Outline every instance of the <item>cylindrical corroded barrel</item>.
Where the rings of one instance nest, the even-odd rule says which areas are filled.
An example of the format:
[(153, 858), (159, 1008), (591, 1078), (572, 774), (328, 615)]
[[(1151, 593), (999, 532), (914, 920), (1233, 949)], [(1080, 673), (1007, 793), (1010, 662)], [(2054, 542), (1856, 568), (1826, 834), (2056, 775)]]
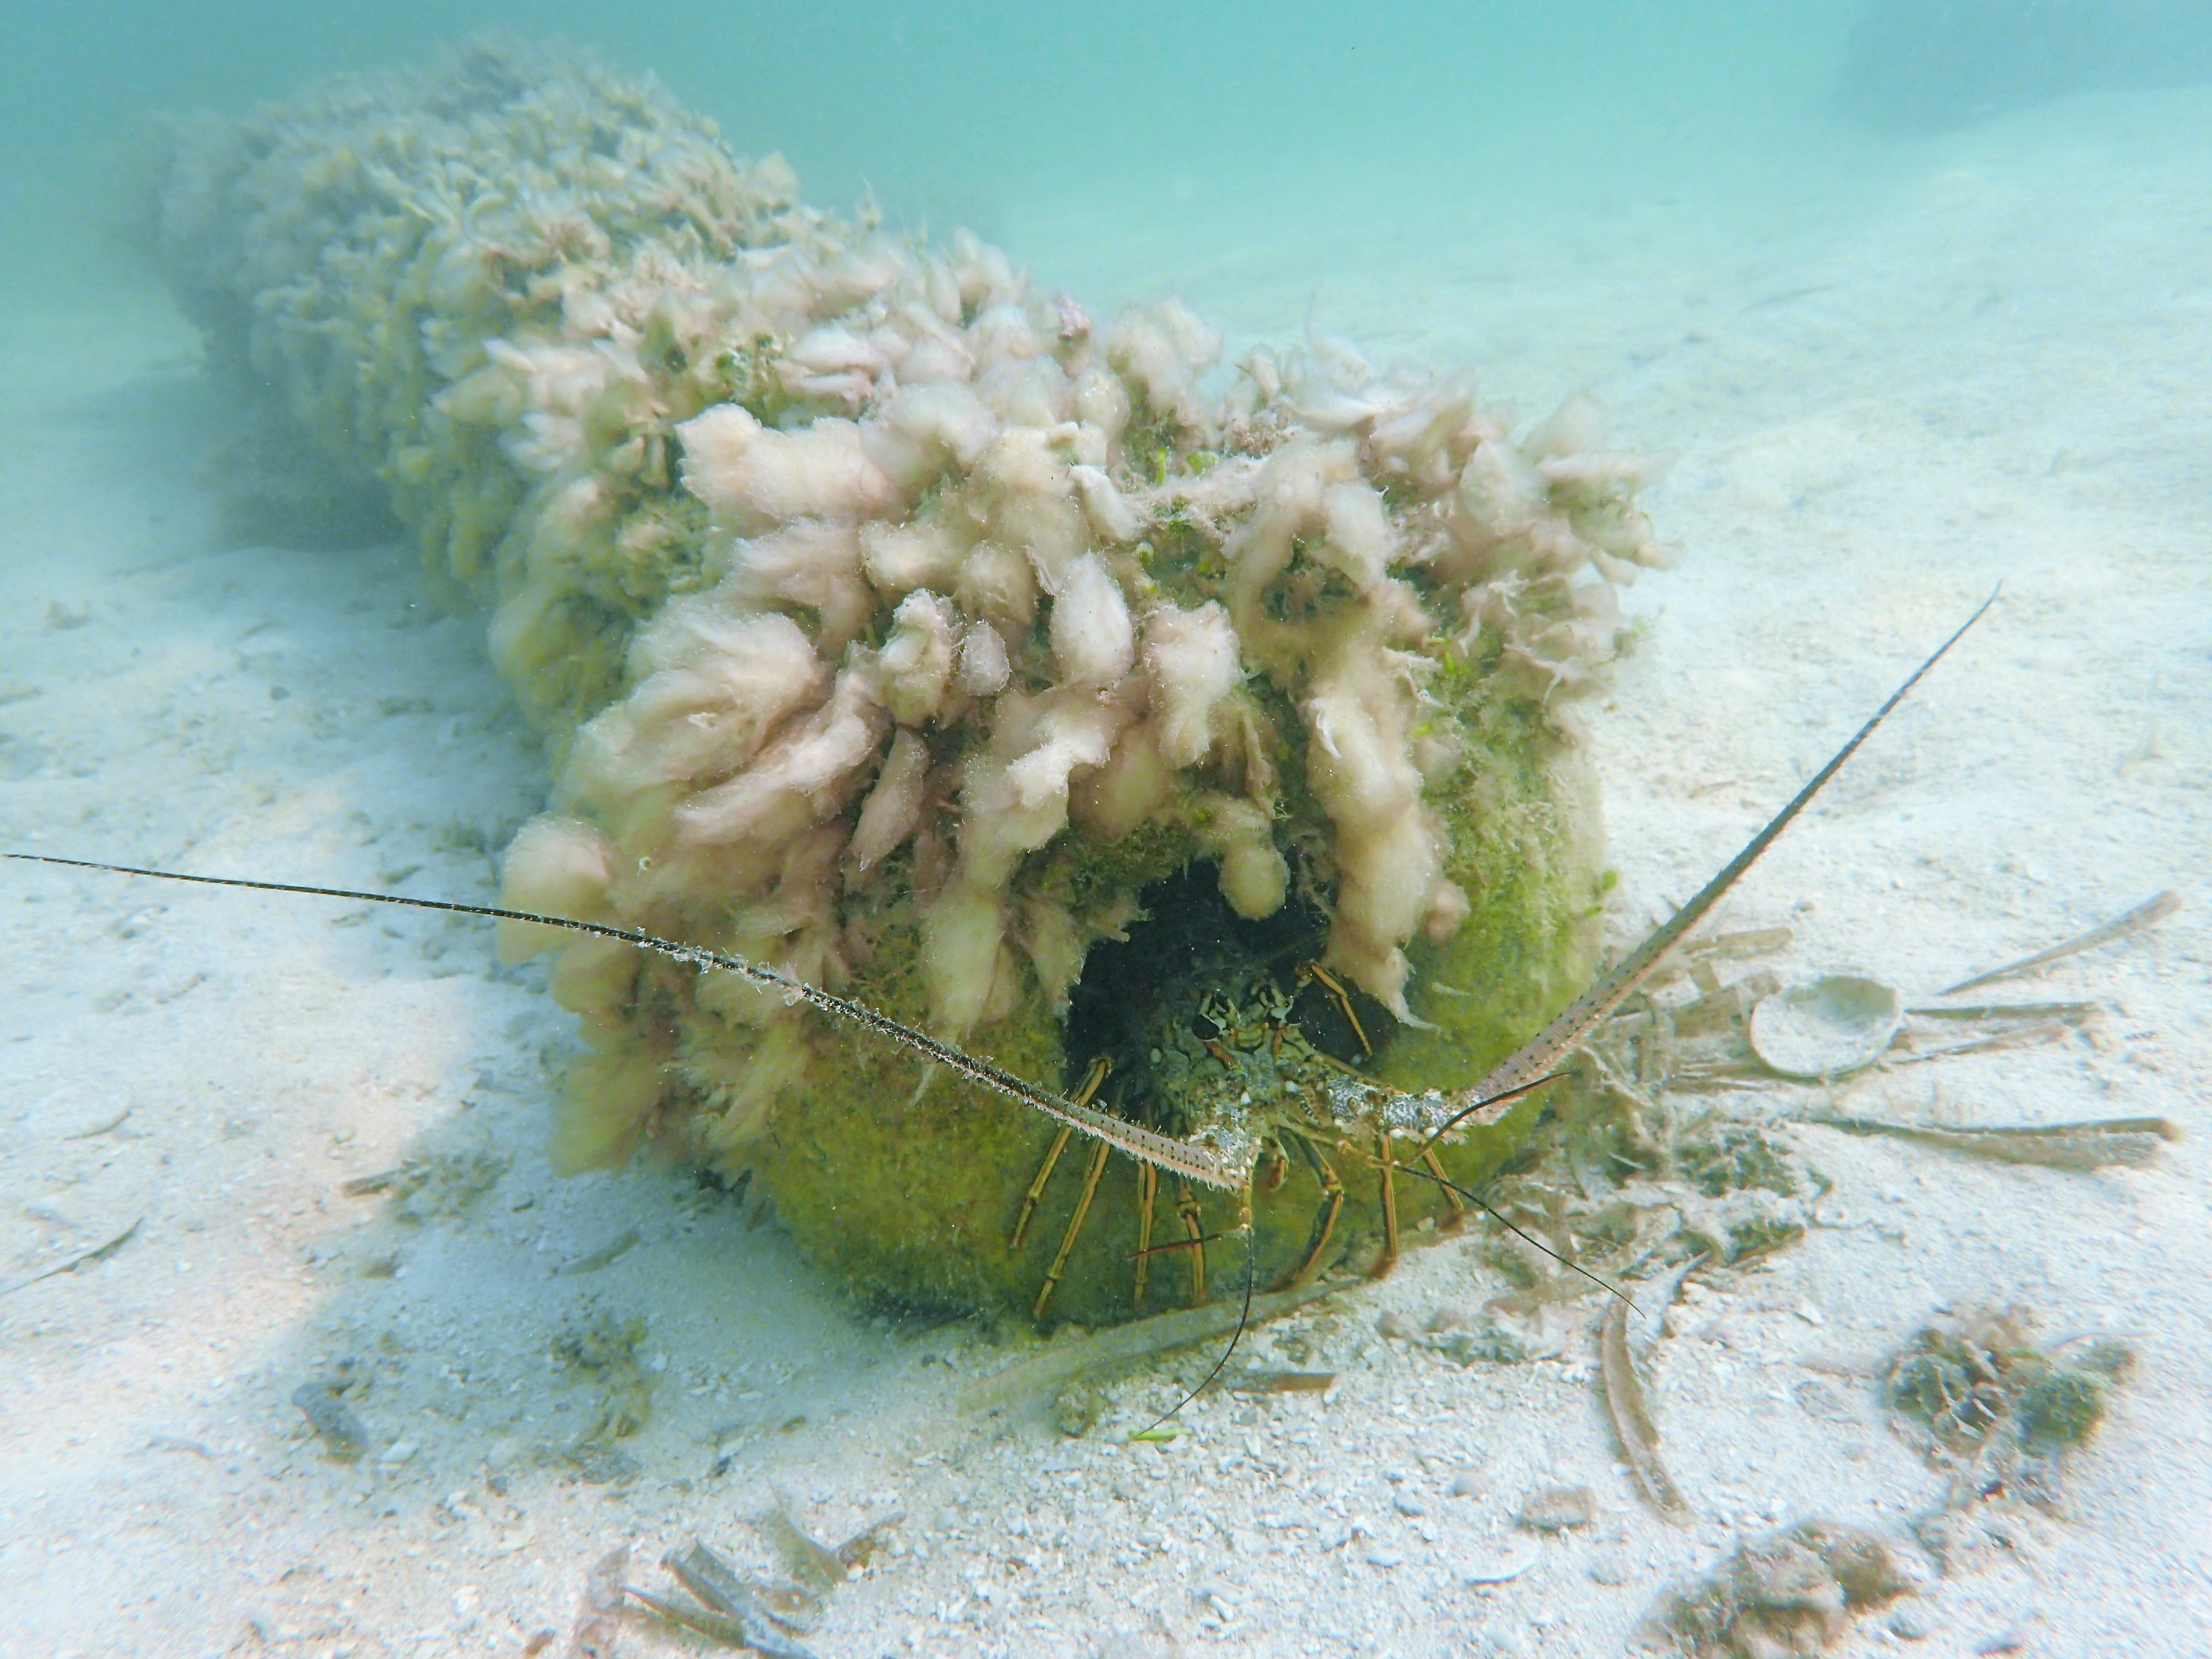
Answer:
[[(1656, 558), (1632, 460), (1599, 450), (1594, 411), (1578, 402), (1518, 438), (1457, 378), (1372, 369), (1346, 349), (1253, 353), (1224, 373), (1217, 336), (1176, 301), (1100, 321), (967, 235), (933, 246), (803, 205), (781, 161), (742, 162), (659, 91), (559, 52), (489, 42), (416, 74), (332, 82), (283, 107), (177, 131), (159, 203), (166, 264), (243, 411), (228, 453), (240, 495), (295, 514), (378, 500), (419, 539), (433, 576), (483, 605), (493, 656), (556, 757), (555, 799), (509, 851), (509, 902), (716, 946), (820, 984), (1170, 1133), (1208, 1136), (1251, 1165), (1260, 1274), (1328, 1270), (1371, 1249), (1388, 1163), (1413, 1151), (1333, 1115), (1317, 1078), (1332, 1065), (1416, 1089), (1468, 1084), (1571, 998), (1592, 966), (1600, 834), (1572, 709), (1614, 650), (1613, 580)], [(1186, 1191), (1078, 1140), (1038, 1183), (1057, 1126), (739, 983), (601, 940), (516, 930), (510, 951), (556, 950), (550, 982), (591, 1046), (567, 1078), (554, 1143), (565, 1168), (618, 1161), (645, 1141), (763, 1181), (803, 1244), (862, 1295), (907, 1305), (1031, 1309), (1066, 1244), (1049, 1312), (1097, 1323), (1138, 1312), (1135, 1252), (1232, 1227), (1242, 1194)], [(1146, 1306), (1196, 1294), (1195, 1249), (1144, 1256)], [(1516, 1119), (1440, 1155), (1459, 1178), (1480, 1176), (1522, 1132)], [(1433, 1182), (1399, 1180), (1406, 1225), (1451, 1207)], [(1241, 1245), (1214, 1245), (1211, 1287), (1242, 1276)]]

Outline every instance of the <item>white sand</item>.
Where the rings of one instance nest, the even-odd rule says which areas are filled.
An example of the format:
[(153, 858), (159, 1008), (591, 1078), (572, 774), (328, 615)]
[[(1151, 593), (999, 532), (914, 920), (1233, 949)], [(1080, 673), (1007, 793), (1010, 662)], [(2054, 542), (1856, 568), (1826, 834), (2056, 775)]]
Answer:
[[(1943, 1491), (1863, 1382), (1820, 1367), (1881, 1359), (1945, 1303), (2018, 1300), (2053, 1333), (2124, 1333), (2142, 1362), (2100, 1437), (2072, 1463), (2068, 1510), (1927, 1586), (1917, 1653), (2202, 1654), (2212, 1612), (2212, 1227), (2203, 1187), (2212, 1039), (2204, 864), (2212, 710), (2212, 95), (2074, 101), (1795, 184), (1662, 203), (1565, 204), (1543, 226), (1341, 190), (1343, 222), (1197, 203), (1177, 229), (1036, 219), (1007, 240), (1079, 293), (1129, 291), (1170, 278), (1234, 330), (1294, 333), (1315, 291), (1323, 323), (1398, 351), (1468, 358), (1534, 407), (1587, 383), (1631, 444), (1680, 456), (1650, 503), (1685, 561), (1632, 596), (1650, 631), (1597, 724), (1626, 942), (1699, 882), (2000, 577), (2003, 601), (1735, 895), (1735, 924), (1794, 926), (1793, 972), (1855, 967), (1920, 992), (2060, 939), (2172, 885), (2189, 907), (2158, 930), (2018, 986), (2107, 1005), (2102, 1038), (1902, 1068), (1860, 1088), (1855, 1108), (1995, 1122), (2158, 1113), (2192, 1132), (2154, 1168), (2087, 1176), (1971, 1164), (1900, 1144), (1795, 1132), (1835, 1185), (1824, 1229), (1660, 1346), (1654, 1400), (1692, 1525), (1655, 1518), (1620, 1471), (1587, 1360), (1464, 1369), (1375, 1331), (1496, 1291), (1465, 1243), (1441, 1243), (1255, 1346), (1300, 1333), (1341, 1381), (1327, 1397), (1202, 1402), (1170, 1448), (1062, 1440), (1040, 1422), (965, 1418), (955, 1395), (1008, 1356), (970, 1327), (892, 1332), (854, 1317), (770, 1227), (667, 1170), (555, 1182), (537, 1151), (556, 1014), (532, 977), (492, 968), (488, 929), (395, 912), (0, 866), (0, 1285), (139, 1225), (112, 1257), (0, 1297), (0, 1651), (13, 1654), (507, 1654), (568, 1621), (587, 1564), (627, 1539), (640, 1565), (695, 1534), (763, 1566), (772, 1485), (832, 1537), (903, 1510), (895, 1553), (835, 1595), (810, 1644), (822, 1654), (1618, 1653), (1668, 1584), (1722, 1560), (1740, 1532), (1814, 1515), (1905, 1536)], [(220, 412), (197, 380), (193, 341), (158, 298), (117, 294), (0, 324), (0, 846), (459, 898), (489, 896), (493, 849), (543, 794), (543, 772), (464, 618), (430, 613), (407, 552), (283, 553), (229, 544), (195, 471)], [(562, 1322), (586, 1307), (644, 1319), (659, 1384), (631, 1483), (594, 1486), (530, 1454), (585, 1428), (591, 1395), (548, 1357)], [(339, 1184), (416, 1156), (507, 1166), (463, 1216), (409, 1223)], [(358, 1409), (376, 1444), (358, 1468), (327, 1459), (288, 1397), (348, 1356), (374, 1373)], [(1595, 1528), (1533, 1546), (1510, 1522), (1527, 1491), (1556, 1480), (1596, 1491)], [(596, 1272), (556, 1271), (635, 1229), (637, 1243)], [(1527, 1550), (1521, 1577), (1476, 1589), (1469, 1571)], [(1873, 1620), (1839, 1650), (1905, 1646)], [(624, 1652), (686, 1650), (639, 1625)]]

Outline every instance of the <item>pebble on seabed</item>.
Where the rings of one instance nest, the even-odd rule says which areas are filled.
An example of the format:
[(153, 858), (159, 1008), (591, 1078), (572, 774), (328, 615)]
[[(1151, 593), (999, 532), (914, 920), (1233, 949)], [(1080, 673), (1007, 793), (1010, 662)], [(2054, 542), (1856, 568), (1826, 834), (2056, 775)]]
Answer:
[(1515, 1524), (1536, 1532), (1554, 1533), (1589, 1525), (1595, 1514), (1595, 1497), (1587, 1486), (1559, 1486), (1539, 1488), (1524, 1499)]
[(1936, 1627), (1933, 1620), (1923, 1610), (1906, 1606), (1893, 1613), (1886, 1621), (1888, 1631), (1899, 1639), (1917, 1642), (1933, 1635)]

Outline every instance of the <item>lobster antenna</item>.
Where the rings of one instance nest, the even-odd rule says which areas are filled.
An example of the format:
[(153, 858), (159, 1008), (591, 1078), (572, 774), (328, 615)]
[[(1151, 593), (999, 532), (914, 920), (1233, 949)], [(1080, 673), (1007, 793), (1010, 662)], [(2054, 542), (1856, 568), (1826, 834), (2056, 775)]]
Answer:
[(1223, 1374), (1249, 1326), (1256, 1278), (1256, 1244), (1249, 1221), (1245, 1227), (1246, 1256), (1243, 1294), (1238, 1322), (1224, 1351), (1205, 1378), (1172, 1407), (1131, 1438), (1139, 1440), (1147, 1438), (1200, 1395)]
[(1431, 1181), (1478, 1207), (1504, 1228), (1571, 1272), (1584, 1278), (1641, 1315), (1643, 1310), (1624, 1291), (1556, 1251), (1510, 1220), (1470, 1189), (1418, 1165), (1401, 1166), (1401, 1172)]
[(740, 957), (616, 926), (500, 907), (301, 884), (187, 873), (35, 854), (8, 852), (1, 859), (221, 887), (365, 902), (550, 927), (634, 945), (700, 968), (726, 970), (870, 1032), (958, 1073), (970, 1080), (1135, 1157), (1211, 1186), (1231, 1189), (1239, 1179), (1204, 1151), (1039, 1087), (994, 1064), (920, 1031), (866, 1006)]
[(1646, 981), (1665, 954), (1710, 911), (1917, 684), (1997, 601), (2002, 584), (1922, 663), (1795, 795), (1711, 880), (1599, 981), (1471, 1090), (1472, 1103), (1463, 1105), (1422, 1144), (1425, 1153), (1441, 1136), (1469, 1118), (1482, 1125), (1493, 1120), (1477, 1115), (1487, 1107), (1515, 1097), (1603, 1021)]

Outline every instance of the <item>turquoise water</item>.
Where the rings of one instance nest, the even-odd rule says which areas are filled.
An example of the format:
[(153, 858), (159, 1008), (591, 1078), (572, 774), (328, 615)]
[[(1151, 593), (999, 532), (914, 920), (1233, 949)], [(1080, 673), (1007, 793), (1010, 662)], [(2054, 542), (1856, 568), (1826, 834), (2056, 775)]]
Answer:
[(1202, 248), (1209, 220), (1236, 219), (1258, 204), (1293, 217), (1417, 186), (1439, 214), (1472, 204), (1516, 218), (1535, 217), (1598, 191), (1639, 192), (1825, 150), (1852, 8), (1846, 3), (1401, 6), (1367, 10), (1314, 4), (909, 7), (890, 3), (584, 5), (399, 4), (375, 7), (95, 5), (11, 8), (0, 76), (0, 149), (8, 155), (6, 212), (33, 236), (12, 235), (7, 258), (20, 278), (94, 257), (124, 234), (140, 124), (158, 112), (239, 109), (334, 70), (402, 64), (466, 32), (489, 27), (567, 35), (625, 68), (653, 70), (744, 151), (784, 150), (814, 201), (844, 204), (871, 187), (896, 218), (1008, 237), (1035, 216), (1089, 203), (1119, 219), (1165, 220)]
[(1326, 4), (909, 5), (607, 4), (173, 7), (112, 1), (77, 7), (15, 7), (0, 31), (1, 289), (75, 301), (87, 283), (143, 283), (142, 161), (155, 122), (179, 112), (238, 111), (333, 71), (401, 65), (478, 28), (565, 35), (623, 68), (655, 73), (743, 153), (784, 152), (811, 202), (842, 208), (872, 192), (894, 222), (929, 232), (965, 224), (1097, 307), (1180, 289), (1232, 332), (1293, 333), (1312, 304), (1324, 324), (1478, 358), (1494, 371), (1518, 343), (1481, 326), (1482, 283), (1510, 285), (1537, 267), (1567, 282), (1672, 243), (1674, 264), (1739, 252), (1913, 175), (1924, 137), (2071, 88), (2187, 80), (2212, 66), (2212, 28), (2180, 0), (2014, 8), (1996, 0), (1926, 8), (1858, 0), (1390, 6), (1364, 10)]

